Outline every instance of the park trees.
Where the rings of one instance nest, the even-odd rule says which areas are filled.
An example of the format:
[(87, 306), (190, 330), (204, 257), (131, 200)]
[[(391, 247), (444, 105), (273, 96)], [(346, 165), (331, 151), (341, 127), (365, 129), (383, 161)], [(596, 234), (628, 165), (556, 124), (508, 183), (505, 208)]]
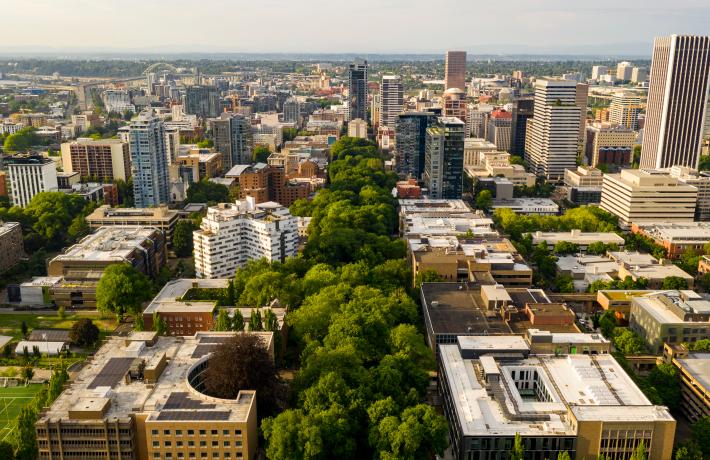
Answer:
[(140, 314), (142, 303), (150, 298), (152, 287), (148, 278), (129, 264), (114, 264), (106, 268), (97, 286), (96, 295), (97, 308), (103, 314), (114, 313), (120, 321), (127, 314)]
[(92, 320), (88, 318), (82, 318), (73, 324), (70, 334), (70, 339), (73, 344), (82, 347), (95, 345), (98, 341), (100, 332), (98, 327), (94, 324)]
[(193, 224), (187, 220), (179, 220), (177, 223), (173, 232), (172, 243), (173, 250), (178, 257), (187, 257), (191, 255), (193, 250)]

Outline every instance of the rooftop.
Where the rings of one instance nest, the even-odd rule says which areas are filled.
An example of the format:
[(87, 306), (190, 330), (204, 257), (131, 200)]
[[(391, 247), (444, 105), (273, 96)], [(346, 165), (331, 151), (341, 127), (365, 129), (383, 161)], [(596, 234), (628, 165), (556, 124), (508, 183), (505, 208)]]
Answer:
[(622, 237), (612, 232), (582, 232), (579, 230), (573, 230), (568, 232), (545, 232), (537, 231), (532, 233), (533, 241), (534, 244), (544, 241), (553, 245), (560, 241), (564, 241), (584, 246), (588, 245), (595, 242), (601, 242), (607, 244), (613, 243), (623, 247), (625, 241)]
[(100, 228), (94, 233), (86, 237), (76, 244), (72, 246), (63, 253), (55, 257), (52, 261), (68, 261), (73, 260), (96, 261), (122, 261), (127, 259), (137, 248), (141, 248), (145, 241), (151, 238), (156, 230), (150, 227), (128, 226), (111, 226)]

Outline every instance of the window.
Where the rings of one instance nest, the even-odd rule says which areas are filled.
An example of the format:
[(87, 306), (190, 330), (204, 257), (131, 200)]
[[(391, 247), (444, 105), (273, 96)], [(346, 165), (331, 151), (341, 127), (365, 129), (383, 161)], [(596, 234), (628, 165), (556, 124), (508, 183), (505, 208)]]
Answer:
[(167, 429), (163, 431), (163, 434), (167, 436), (169, 436), (171, 434), (170, 430)]
[(211, 435), (215, 436), (218, 435), (218, 430), (213, 430), (215, 429), (211, 430)]
[(222, 434), (225, 436), (228, 436), (229, 434), (229, 430), (223, 430)]
[(152, 435), (157, 435), (159, 434), (159, 430), (155, 429), (154, 428), (151, 432)]

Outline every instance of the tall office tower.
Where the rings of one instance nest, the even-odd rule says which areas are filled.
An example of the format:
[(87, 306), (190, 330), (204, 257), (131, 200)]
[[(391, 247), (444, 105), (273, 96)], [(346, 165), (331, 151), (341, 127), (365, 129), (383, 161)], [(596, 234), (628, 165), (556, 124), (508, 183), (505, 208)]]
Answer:
[(567, 80), (551, 80), (538, 79), (535, 83), (534, 117), (528, 121), (526, 137), (526, 158), (533, 172), (539, 176), (543, 176), (550, 180), (559, 180), (563, 178), (565, 169), (575, 169), (579, 137), (580, 110), (576, 100), (576, 82)]
[(447, 51), (445, 61), (445, 90), (456, 88), (463, 90), (465, 90), (466, 84), (466, 59), (467, 55), (465, 51)]
[(300, 123), (300, 113), (301, 107), (297, 98), (291, 97), (286, 100), (283, 104), (283, 121), (287, 123)]
[(579, 146), (583, 145), (585, 137), (586, 120), (588, 99), (589, 85), (585, 83), (577, 83), (576, 90), (576, 103), (580, 110)]
[(634, 131), (638, 130), (638, 116), (640, 111), (643, 107), (639, 96), (633, 93), (625, 92), (617, 92), (612, 95), (612, 100), (609, 109), (609, 122), (624, 126)]
[(140, 113), (130, 124), (129, 131), (129, 148), (131, 159), (131, 171), (134, 183), (133, 183), (135, 207), (140, 208), (155, 207), (170, 202), (169, 186), (168, 157), (165, 144), (165, 132), (163, 123), (154, 114), (150, 109)]
[(496, 145), (496, 148), (501, 151), (509, 152), (511, 139), (512, 117), (512, 113), (504, 110), (494, 110), (491, 114), (488, 124), (488, 127), (486, 140)]
[(634, 67), (632, 71), (631, 80), (632, 82), (637, 83), (645, 82), (648, 78), (648, 71), (646, 68), (638, 67)]
[(472, 104), (467, 106), (466, 129), (466, 133), (467, 137), (482, 138), (486, 138), (487, 136), (488, 121), (493, 110), (494, 110), (494, 106), (486, 104), (482, 104), (474, 105)]
[(633, 70), (633, 66), (628, 62), (624, 61), (617, 65), (617, 69), (616, 76), (617, 80), (626, 81), (631, 80)]
[(185, 109), (185, 113), (195, 115), (202, 118), (217, 117), (221, 111), (219, 95), (217, 88), (213, 86), (190, 86), (186, 88), (184, 105)]
[(436, 116), (430, 112), (406, 112), (398, 115), (395, 125), (395, 155), (397, 172), (404, 177), (409, 177), (420, 180), (424, 169), (426, 146), (426, 130), (436, 120)]
[(457, 118), (449, 117), (439, 117), (431, 127), (427, 128), (426, 135), (424, 176), (424, 183), (428, 190), (429, 197), (433, 199), (460, 199), (463, 191), (463, 156), (465, 132), (465, 124)]
[(640, 164), (642, 168), (665, 168), (677, 165), (698, 168), (708, 97), (708, 86), (710, 79), (710, 36), (672, 35), (668, 37), (655, 38), (651, 70), (649, 91)]
[(348, 121), (359, 118), (368, 122), (367, 111), (367, 103), (368, 93), (367, 89), (368, 73), (368, 66), (367, 61), (360, 61), (349, 65), (348, 72), (348, 92), (349, 96)]
[(467, 107), (465, 93), (462, 89), (454, 87), (445, 91), (443, 95), (443, 117), (449, 117), (458, 118), (465, 123), (467, 116)]
[(96, 140), (89, 138), (79, 138), (74, 141), (61, 144), (62, 167), (65, 172), (78, 172), (82, 181), (99, 180), (109, 182), (119, 179), (124, 181), (130, 178), (130, 156), (128, 144), (118, 139), (104, 139)]
[[(373, 128), (375, 128), (375, 125), (378, 125), (380, 121), (381, 105), (381, 96), (379, 93), (375, 93), (372, 98), (370, 106), (370, 116), (373, 123)], [(375, 131), (375, 129), (372, 130)]]
[(592, 80), (599, 80), (600, 76), (607, 75), (610, 69), (606, 66), (597, 65), (599, 66), (593, 66), (592, 69), (592, 74), (591, 76)]
[(9, 187), (13, 205), (21, 207), (25, 207), (32, 199), (36, 195), (41, 192), (54, 191), (58, 190), (58, 184), (56, 166), (53, 160), (38, 156), (14, 156), (4, 158), (4, 164), (6, 168), (9, 181)]
[(510, 153), (514, 155), (524, 156), (525, 150), (525, 141), (527, 125), (527, 121), (533, 116), (534, 102), (534, 98), (530, 97), (524, 97), (513, 101), (511, 130)]
[(380, 111), (379, 126), (383, 126), (394, 129), (397, 117), (402, 111), (404, 93), (401, 79), (399, 76), (387, 75), (383, 75), (380, 87)]
[(235, 165), (242, 164), (250, 164), (252, 161), (252, 134), (251, 123), (249, 119), (241, 115), (228, 112), (224, 112), (217, 118), (210, 120), (211, 127), (213, 134), (215, 151), (222, 153), (222, 160), (223, 168), (227, 171)]

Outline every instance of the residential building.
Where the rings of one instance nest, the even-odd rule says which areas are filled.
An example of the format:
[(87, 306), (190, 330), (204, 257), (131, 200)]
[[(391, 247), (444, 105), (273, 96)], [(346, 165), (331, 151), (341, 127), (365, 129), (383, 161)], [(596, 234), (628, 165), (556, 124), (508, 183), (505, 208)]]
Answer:
[(569, 80), (546, 80), (540, 79), (535, 81), (535, 92), (534, 115), (528, 122), (526, 137), (526, 158), (533, 172), (539, 176), (543, 176), (550, 180), (559, 180), (563, 178), (565, 169), (574, 169), (576, 165), (578, 142), (580, 134), (580, 109), (577, 103), (577, 83)]
[(672, 35), (667, 37), (657, 37), (654, 41), (654, 45), (640, 165), (644, 168), (666, 168), (678, 165), (697, 169), (702, 145), (710, 82), (710, 36)]
[(218, 152), (214, 152), (209, 149), (192, 148), (187, 154), (181, 154), (176, 157), (175, 164), (170, 166), (172, 172), (174, 171), (173, 175), (179, 176), (187, 183), (199, 182), (200, 180), (213, 178), (219, 176), (223, 169), (222, 164), (222, 154)]
[(661, 291), (642, 295), (632, 298), (629, 327), (643, 338), (649, 351), (654, 354), (660, 354), (663, 350), (664, 344), (677, 345), (684, 343), (693, 343), (698, 340), (707, 339), (710, 335), (710, 301), (693, 291), (685, 290), (681, 291)]
[(296, 218), (291, 215), (286, 207), (274, 202), (257, 203), (252, 197), (233, 203), (224, 203), (208, 208), (207, 215), (203, 218), (200, 229), (195, 231), (193, 236), (196, 273), (198, 277), (213, 278), (225, 278), (234, 276), (237, 269), (242, 267), (250, 260), (265, 258), (271, 261), (285, 262), (286, 257), (297, 255), (298, 231)]
[(609, 169), (620, 169), (630, 167), (633, 154), (633, 148), (636, 142), (636, 133), (630, 129), (622, 125), (615, 125), (610, 123), (594, 122), (586, 125), (585, 155), (589, 164), (596, 168), (603, 164)]
[(25, 256), (23, 242), (23, 238), (20, 223), (16, 222), (4, 222), (0, 221), (0, 274), (4, 273), (18, 263)]
[(168, 164), (168, 158), (165, 143), (165, 132), (163, 123), (150, 109), (141, 113), (131, 121), (129, 135), (129, 149), (131, 157), (131, 174), (133, 178), (133, 185), (135, 206), (140, 208), (153, 207), (170, 202)]
[(402, 199), (421, 199), (421, 187), (417, 183), (415, 179), (410, 178), (410, 179), (403, 181), (398, 181), (396, 184), (397, 198)]
[(172, 240), (173, 231), (180, 217), (178, 211), (169, 209), (167, 206), (162, 206), (150, 208), (117, 208), (106, 205), (97, 208), (91, 214), (87, 215), (85, 219), (88, 225), (93, 229), (110, 226), (127, 227), (147, 227), (160, 229), (165, 235), (169, 244)]
[(466, 87), (466, 65), (467, 55), (466, 51), (447, 51), (445, 59), (445, 90), (456, 88), (464, 91)]
[(56, 191), (58, 187), (56, 166), (53, 160), (40, 156), (35, 156), (31, 155), (23, 156), (19, 156), (5, 157), (3, 161), (7, 172), (11, 199), (13, 205), (23, 207), (27, 206), (35, 195), (41, 192), (50, 191)]
[(389, 128), (394, 129), (399, 115), (402, 112), (404, 92), (401, 77), (392, 75), (383, 75), (380, 86), (380, 99), (379, 124), (380, 127), (384, 126)]
[(588, 459), (603, 457), (629, 458), (641, 443), (645, 446), (649, 460), (670, 460), (676, 423), (666, 407), (653, 405), (616, 360), (609, 354), (575, 354), (557, 353), (533, 354), (528, 343), (520, 336), (495, 337), (488, 335), (458, 336), (453, 343), (439, 345), (439, 386), (445, 414), (449, 422), (452, 458), (459, 460), (474, 458), (495, 458), (511, 450), (516, 436), (521, 436), (526, 458), (536, 459), (555, 458), (562, 452), (567, 452), (571, 458)]
[(514, 100), (513, 104), (511, 120), (511, 130), (510, 153), (524, 158), (525, 152), (525, 143), (527, 128), (527, 121), (534, 116), (534, 98), (530, 97), (522, 97)]
[(424, 183), (431, 199), (457, 199), (461, 197), (463, 189), (463, 158), (464, 136), (464, 123), (457, 118), (439, 117), (435, 123), (426, 130), (426, 148), (424, 174)]
[(245, 199), (249, 197), (253, 198), (257, 204), (273, 201), (285, 206), (289, 206), (298, 199), (307, 198), (310, 193), (310, 185), (301, 183), (295, 183), (287, 178), (284, 168), (275, 167), (262, 163), (258, 163), (251, 165), (235, 165), (224, 177), (237, 179), (239, 183), (240, 198)]
[(710, 353), (692, 351), (684, 344), (676, 345), (664, 344), (663, 358), (665, 363), (675, 366), (679, 370), (681, 390), (680, 410), (691, 423), (695, 423), (700, 419), (710, 416)]
[(283, 121), (286, 123), (294, 123), (299, 125), (301, 121), (301, 107), (300, 103), (298, 99), (294, 97), (291, 97), (285, 101), (283, 105)]
[(112, 182), (116, 180), (127, 181), (131, 176), (130, 154), (128, 144), (118, 139), (102, 139), (96, 140), (89, 138), (79, 138), (74, 141), (61, 144), (62, 165), (64, 172), (78, 172), (82, 181), (93, 180), (98, 180), (106, 182)]
[(472, 104), (467, 105), (466, 128), (467, 137), (482, 138), (486, 138), (487, 134), (488, 120), (492, 112), (495, 108), (494, 106), (487, 104), (480, 103), (476, 105)]
[(585, 252), (589, 244), (600, 242), (608, 245), (613, 244), (622, 249), (626, 241), (620, 236), (612, 232), (583, 232), (578, 229), (567, 232), (546, 232), (538, 231), (531, 233), (533, 244), (537, 245), (542, 242), (546, 243), (548, 247), (551, 251), (558, 242), (566, 242), (577, 245), (579, 251)]
[(226, 112), (222, 112), (219, 117), (209, 121), (214, 139), (214, 149), (222, 154), (222, 162), (223, 168), (227, 171), (236, 165), (252, 163), (252, 132), (250, 120), (242, 115)]
[(694, 218), (698, 191), (694, 186), (686, 185), (662, 171), (641, 169), (639, 170), (623, 170), (618, 174), (604, 174), (602, 190), (601, 208), (619, 217), (619, 225), (628, 229), (632, 223), (639, 224), (659, 222), (691, 222)]
[(368, 103), (367, 99), (368, 95), (367, 85), (368, 77), (368, 66), (367, 61), (359, 61), (361, 62), (351, 63), (348, 67), (347, 87), (348, 89), (348, 115), (347, 122), (358, 118), (368, 122), (368, 117), (367, 109)]
[(648, 69), (640, 67), (634, 67), (632, 71), (631, 77), (631, 81), (635, 83), (642, 83), (647, 81), (648, 79)]
[(509, 152), (511, 148), (512, 113), (501, 109), (492, 112), (488, 122), (487, 137), (487, 141), (495, 144), (498, 150)]
[[(206, 392), (203, 378), (212, 352), (236, 332), (200, 332), (193, 336), (175, 337), (159, 337), (156, 332), (134, 332), (127, 336), (112, 336), (93, 356), (90, 364), (83, 367), (65, 390), (39, 417), (35, 425), (39, 458), (119, 458), (139, 460), (177, 458), (195, 458), (198, 451), (202, 458), (254, 459), (258, 451), (257, 400), (258, 388), (241, 390), (234, 399), (215, 398)], [(273, 358), (273, 332), (246, 332), (258, 336)]]
[(354, 137), (363, 139), (367, 139), (368, 135), (367, 122), (361, 119), (352, 119), (348, 124), (348, 137)]
[(417, 180), (421, 180), (424, 170), (426, 151), (426, 134), (427, 128), (433, 124), (437, 117), (432, 112), (406, 112), (398, 115), (395, 125), (395, 136), (396, 140), (395, 149), (396, 170), (401, 176), (413, 178)]
[(632, 64), (626, 61), (617, 64), (616, 79), (622, 81), (630, 81), (631, 79), (633, 68), (634, 68)]
[(184, 109), (186, 114), (193, 115), (197, 115), (200, 119), (213, 118), (219, 116), (221, 109), (220, 105), (219, 92), (217, 88), (213, 86), (197, 85), (186, 87), (184, 99)]
[(635, 224), (631, 227), (632, 232), (640, 234), (651, 239), (657, 244), (664, 247), (667, 253), (667, 257), (671, 259), (678, 259), (688, 251), (692, 251), (696, 253), (703, 253), (705, 244), (710, 243), (710, 222), (685, 222), (681, 223), (663, 222), (644, 224), (643, 225)]
[(609, 121), (614, 125), (621, 125), (633, 131), (639, 130), (638, 117), (639, 113), (644, 107), (638, 94), (629, 92), (617, 92), (612, 95), (612, 100), (609, 109)]

